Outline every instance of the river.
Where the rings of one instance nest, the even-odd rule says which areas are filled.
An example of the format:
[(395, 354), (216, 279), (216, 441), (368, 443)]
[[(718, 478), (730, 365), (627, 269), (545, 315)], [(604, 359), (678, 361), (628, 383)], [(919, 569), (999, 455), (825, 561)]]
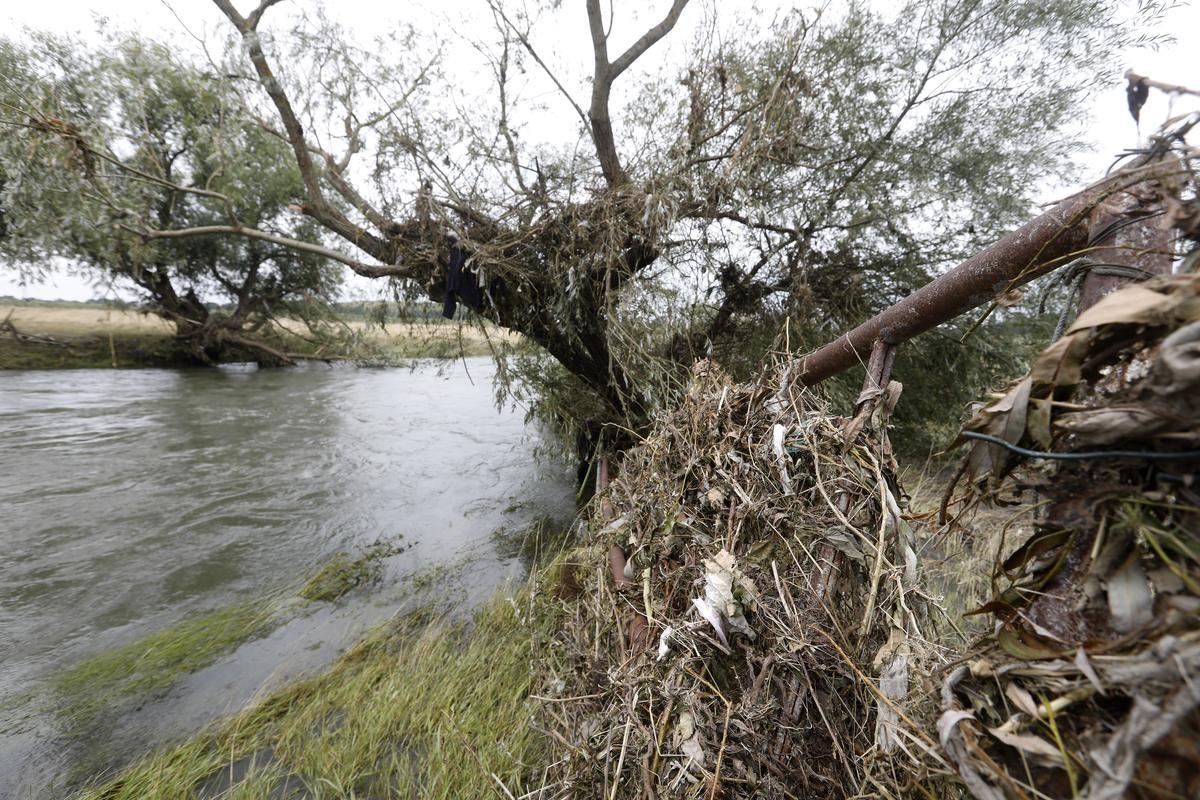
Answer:
[[(237, 709), (271, 687), (321, 669), (369, 627), (417, 601), (467, 609), (527, 567), (494, 533), (499, 529), (516, 530), (543, 515), (564, 523), (573, 512), (572, 470), (557, 460), (534, 457), (542, 438), (517, 409), (495, 409), (490, 360), (469, 359), (382, 370), (312, 366), (282, 370), (103, 370), (0, 372), (0, 435), (4, 455), (0, 478), (0, 799), (59, 797), (68, 776), (117, 767), (151, 745), (185, 736), (216, 715)], [(215, 608), (290, 593), (335, 552), (356, 553), (380, 540), (402, 551), (386, 559), (376, 588), (312, 607), (136, 705), (123, 706), (90, 731), (73, 730), (53, 692), (53, 677), (73, 664)], [(415, 597), (410, 578), (442, 569)]]

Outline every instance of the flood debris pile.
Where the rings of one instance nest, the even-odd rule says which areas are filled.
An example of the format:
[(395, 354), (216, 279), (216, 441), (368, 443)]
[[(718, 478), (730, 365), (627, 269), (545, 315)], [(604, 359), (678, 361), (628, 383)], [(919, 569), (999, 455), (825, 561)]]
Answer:
[(540, 797), (798, 797), (1155, 798), (1200, 796), (1200, 420), (1200, 275), (1182, 274), (1133, 285), (1090, 308), (1004, 395), (979, 411), (963, 430), (969, 453), (947, 499), (948, 524), (967, 507), (988, 501), (1009, 508), (1009, 526), (1035, 521), (1027, 541), (1004, 544), (993, 575), (994, 598), (974, 612), (991, 621), (990, 633), (969, 644), (946, 635), (937, 604), (923, 589), (919, 555), (933, 530), (905, 511), (885, 428), (900, 385), (864, 393), (854, 418), (834, 417), (818, 395), (796, 388), (783, 359), (750, 384), (736, 385), (712, 362), (698, 363), (681, 406), (623, 459), (620, 474), (595, 505), (591, 544), (559, 574), (568, 617), (538, 662), (536, 719), (556, 751), (541, 780)]
[(1089, 308), (1005, 395), (977, 413), (965, 429), (972, 446), (964, 468), (966, 489), (950, 509), (982, 500), (1019, 504), (1020, 512), (1037, 515), (1033, 535), (996, 565), (994, 598), (977, 611), (995, 619), (995, 634), (942, 679), (939, 740), (976, 798), (1033, 797), (1143, 798), (1200, 797), (1200, 491), (1196, 478), (1200, 462), (1200, 274), (1180, 274), (1128, 287)]
[(934, 694), (921, 689), (942, 657), (930, 641), (930, 604), (918, 587), (916, 537), (904, 516), (884, 424), (901, 386), (866, 393), (861, 412), (853, 419), (833, 417), (818, 395), (797, 388), (782, 360), (750, 384), (736, 385), (711, 361), (697, 364), (683, 402), (642, 444), (625, 454), (620, 474), (596, 504), (590, 560), (562, 575), (570, 616), (540, 662), (538, 720), (557, 750), (545, 776), (542, 797), (838, 797), (914, 794), (917, 782), (928, 790), (954, 775), (937, 751)]

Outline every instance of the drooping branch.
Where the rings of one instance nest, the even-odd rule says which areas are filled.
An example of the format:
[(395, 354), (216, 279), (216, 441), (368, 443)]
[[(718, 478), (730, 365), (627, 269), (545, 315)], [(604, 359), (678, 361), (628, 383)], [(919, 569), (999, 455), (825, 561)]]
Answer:
[(630, 67), (640, 56), (672, 30), (689, 0), (674, 0), (671, 9), (663, 20), (649, 30), (613, 62), (609, 62), (607, 43), (599, 0), (587, 0), (587, 10), (594, 57), (593, 89), (589, 114), (593, 138), (605, 180), (610, 187), (628, 183), (629, 179), (620, 161), (616, 146), (609, 109), (609, 103), (612, 86), (616, 78)]
[(224, 225), (199, 226), (190, 228), (167, 230), (159, 230), (133, 227), (122, 224), (123, 229), (147, 239), (173, 239), (211, 235), (236, 235), (269, 242), (294, 250), (309, 252), (344, 264), (360, 275), (371, 278), (392, 277), (414, 277), (412, 268), (399, 266), (379, 266), (367, 264), (347, 256), (339, 251), (316, 244), (242, 226)]

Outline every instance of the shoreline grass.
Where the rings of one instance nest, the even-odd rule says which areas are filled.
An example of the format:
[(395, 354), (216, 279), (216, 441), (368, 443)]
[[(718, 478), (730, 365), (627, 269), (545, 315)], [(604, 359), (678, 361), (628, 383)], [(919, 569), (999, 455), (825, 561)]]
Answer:
[(444, 798), (520, 795), (522, 787), (536, 780), (535, 767), (545, 754), (546, 743), (531, 726), (527, 705), (534, 675), (531, 664), (536, 644), (548, 638), (560, 618), (553, 603), (544, 602), (541, 577), (533, 577), (512, 598), (499, 594), (476, 611), (469, 621), (453, 621), (426, 608), (395, 619), (371, 631), (322, 674), (273, 692), (251, 707), (214, 724), (180, 744), (152, 753), (109, 782), (83, 790), (81, 800), (148, 800), (188, 798), (303, 796), (317, 798), (381, 796)]
[(246, 601), (190, 616), (171, 626), (151, 633), (134, 641), (87, 658), (59, 673), (52, 680), (53, 689), (65, 700), (63, 714), (75, 722), (89, 719), (117, 701), (136, 695), (147, 695), (167, 688), (182, 676), (196, 671), (214, 662), (222, 655), (263, 632), (274, 614), (275, 605)]

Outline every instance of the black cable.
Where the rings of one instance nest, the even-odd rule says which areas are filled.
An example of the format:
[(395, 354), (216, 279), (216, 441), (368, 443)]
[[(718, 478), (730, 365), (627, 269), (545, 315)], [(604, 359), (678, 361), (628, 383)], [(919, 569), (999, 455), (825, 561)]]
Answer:
[(1131, 214), (1118, 218), (1090, 238), (1086, 246), (1089, 249), (1097, 245), (1117, 232), (1124, 228), (1162, 215), (1166, 213), (1166, 209), (1161, 209), (1156, 211)]
[(1026, 457), (1053, 460), (1089, 460), (1115, 458), (1137, 458), (1147, 460), (1161, 460), (1172, 461), (1200, 459), (1200, 451), (1165, 452), (1133, 451), (1122, 450), (1058, 453), (1031, 450), (1012, 444), (999, 437), (972, 431), (963, 431), (961, 435), (967, 438), (980, 440), (1001, 446), (1015, 453)]

